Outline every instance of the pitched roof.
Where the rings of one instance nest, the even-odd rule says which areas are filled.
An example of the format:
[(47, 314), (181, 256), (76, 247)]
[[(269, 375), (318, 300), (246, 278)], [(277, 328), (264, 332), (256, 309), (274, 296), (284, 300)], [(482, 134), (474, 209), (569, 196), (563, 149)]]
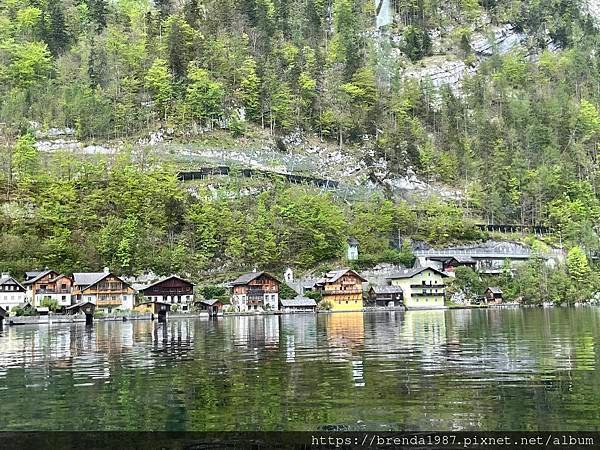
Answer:
[(176, 275), (172, 275), (170, 276), (164, 277), (153, 283), (144, 286), (138, 289), (142, 291), (159, 284), (170, 279), (175, 278), (176, 278), (180, 280), (193, 286), (195, 285), (195, 284)]
[(71, 310), (79, 308), (87, 304), (91, 304), (95, 306), (95, 304), (89, 301), (83, 300), (74, 305), (69, 306), (64, 309), (69, 310)]
[(502, 294), (502, 290), (498, 287), (488, 287), (487, 291), (488, 290), (494, 294)]
[(21, 289), (25, 290), (25, 287), (21, 284), (15, 279), (12, 276), (8, 275), (3, 275), (5, 276), (0, 276), (0, 285), (4, 285), (7, 284), (19, 286)]
[(340, 278), (349, 272), (352, 272), (356, 276), (363, 282), (368, 281), (365, 279), (352, 269), (344, 268), (343, 269), (339, 269), (332, 271), (326, 273), (324, 277), (316, 282), (316, 284), (334, 283)]
[(218, 299), (211, 299), (209, 300), (203, 300), (199, 301), (199, 303), (204, 304), (210, 306), (214, 305), (216, 303), (222, 303), (222, 301)]
[(349, 237), (347, 241), (350, 246), (357, 246), (359, 245), (359, 241), (355, 238), (353, 237)]
[(280, 299), (280, 302), (283, 307), (316, 307), (316, 300), (305, 297), (299, 296), (293, 299)]
[(279, 283), (281, 282), (278, 279), (266, 272), (262, 271), (260, 272), (253, 272), (244, 274), (239, 277), (235, 280), (230, 283), (232, 286), (239, 285), (243, 285), (247, 284), (263, 275), (265, 275), (272, 278)]
[(431, 270), (439, 274), (444, 277), (448, 276), (447, 274), (433, 267), (429, 266), (425, 266), (421, 267), (418, 267), (410, 269), (404, 269), (404, 270), (387, 277), (385, 279), (398, 279), (411, 278), (417, 275), (426, 270)]
[(70, 277), (64, 274), (60, 274), (49, 281), (51, 282), (55, 282), (62, 278), (66, 278), (70, 279)]
[(129, 286), (130, 285), (115, 275), (111, 273), (103, 272), (90, 272), (88, 273), (74, 273), (73, 275), (74, 285), (79, 286), (86, 288), (91, 286), (97, 283), (110, 275), (114, 276), (120, 280), (125, 284)]
[(25, 274), (28, 281), (30, 279), (36, 277), (40, 274), (44, 272), (42, 271), (26, 271)]
[(89, 286), (96, 283), (106, 277), (108, 274), (104, 272), (88, 272), (84, 273), (73, 273), (74, 284), (78, 286)]
[[(22, 284), (26, 285), (35, 283), (37, 281), (47, 275), (51, 273), (56, 273), (55, 271), (51, 270), (47, 270), (40, 272), (35, 272), (38, 274), (30, 278), (29, 278)], [(31, 273), (35, 273), (33, 272), (28, 272)]]
[(372, 289), (375, 294), (386, 294), (403, 293), (402, 287), (398, 286), (391, 286), (385, 285), (383, 286), (375, 286), (371, 287), (371, 291)]

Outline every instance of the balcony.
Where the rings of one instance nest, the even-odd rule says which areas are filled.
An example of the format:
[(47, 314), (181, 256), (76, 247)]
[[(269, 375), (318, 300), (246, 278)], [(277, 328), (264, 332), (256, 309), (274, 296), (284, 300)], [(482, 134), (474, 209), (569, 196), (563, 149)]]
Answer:
[(327, 290), (327, 288), (324, 292), (325, 295), (349, 295), (362, 294), (362, 288), (360, 289), (341, 289)]
[(36, 289), (35, 294), (39, 294), (43, 295), (45, 294), (49, 295), (56, 294), (71, 294), (71, 290), (67, 289), (54, 289), (56, 290), (50, 289)]

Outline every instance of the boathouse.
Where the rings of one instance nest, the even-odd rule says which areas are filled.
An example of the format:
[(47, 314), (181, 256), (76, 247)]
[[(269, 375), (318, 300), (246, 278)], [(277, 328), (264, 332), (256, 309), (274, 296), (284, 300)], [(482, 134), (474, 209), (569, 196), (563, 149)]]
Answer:
[(316, 300), (301, 296), (297, 296), (296, 298), (292, 299), (280, 299), (280, 309), (284, 312), (316, 312)]
[(503, 291), (498, 287), (488, 287), (485, 292), (484, 295), (487, 303), (494, 303), (498, 304), (503, 302)]
[(224, 305), (222, 301), (218, 299), (211, 299), (207, 300), (201, 300), (196, 303), (199, 310), (208, 312), (209, 316), (213, 317), (218, 315), (221, 312)]
[(403, 289), (399, 286), (383, 285), (385, 286), (372, 286), (369, 291), (369, 302), (370, 306), (383, 307), (403, 307)]

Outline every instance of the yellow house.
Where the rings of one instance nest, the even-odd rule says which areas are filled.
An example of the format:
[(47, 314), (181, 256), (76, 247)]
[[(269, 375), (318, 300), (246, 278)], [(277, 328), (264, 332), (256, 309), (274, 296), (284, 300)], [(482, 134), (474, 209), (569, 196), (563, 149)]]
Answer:
[(435, 268), (426, 266), (404, 270), (387, 278), (392, 286), (399, 286), (402, 288), (404, 297), (404, 304), (407, 309), (421, 309), (444, 308), (445, 292), (445, 288), (444, 279), (449, 276)]
[(363, 306), (363, 294), (362, 283), (367, 281), (352, 269), (340, 269), (328, 273), (314, 285), (321, 292), (322, 298), (321, 302), (328, 302), (331, 306), (331, 311), (355, 311), (362, 310)]

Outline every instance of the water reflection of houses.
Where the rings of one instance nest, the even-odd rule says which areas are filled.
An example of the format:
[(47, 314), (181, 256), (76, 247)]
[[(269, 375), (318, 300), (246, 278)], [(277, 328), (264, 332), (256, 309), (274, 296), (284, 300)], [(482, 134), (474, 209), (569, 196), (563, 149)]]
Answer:
[(401, 334), (403, 345), (420, 351), (423, 356), (430, 357), (442, 354), (447, 343), (446, 318), (446, 312), (442, 310), (423, 310), (419, 311), (406, 311), (404, 318), (404, 323)]
[(338, 313), (329, 314), (324, 317), (327, 336), (327, 343), (329, 347), (328, 353), (331, 361), (350, 361), (353, 381), (356, 387), (361, 387), (365, 385), (364, 378), (364, 368), (363, 353), (365, 336), (364, 327), (364, 315), (361, 311), (354, 313)]
[(226, 321), (226, 327), (229, 327), (229, 333), (233, 336), (232, 347), (243, 347), (255, 349), (266, 348), (276, 348), (279, 344), (279, 335), (280, 331), (279, 322), (279, 316), (275, 315), (266, 315), (262, 316), (235, 316)]
[(281, 332), (282, 340), (285, 344), (286, 352), (286, 362), (295, 362), (298, 355), (304, 350), (313, 351), (317, 346), (317, 316), (313, 314), (303, 314), (299, 315), (282, 315), (280, 321)]

